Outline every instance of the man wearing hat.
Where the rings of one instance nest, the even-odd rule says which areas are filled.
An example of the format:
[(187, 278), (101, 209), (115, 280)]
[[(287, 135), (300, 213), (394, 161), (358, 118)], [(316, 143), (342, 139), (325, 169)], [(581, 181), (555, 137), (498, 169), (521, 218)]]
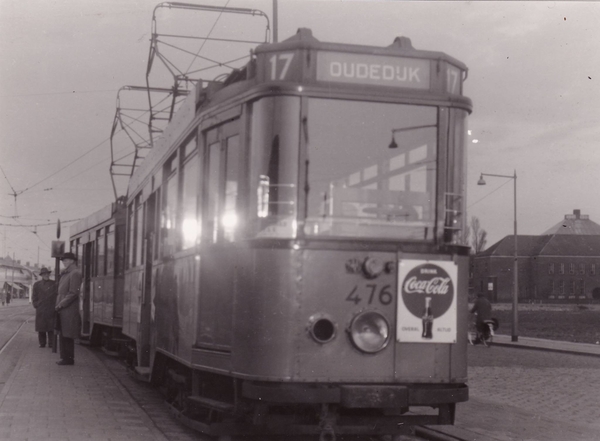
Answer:
[(33, 285), (32, 298), (32, 302), (33, 306), (36, 310), (35, 329), (38, 333), (38, 337), (40, 348), (44, 348), (48, 344), (51, 348), (53, 343), (54, 319), (54, 312), (57, 295), (57, 289), (56, 282), (49, 278), (51, 271), (43, 266), (38, 274), (43, 278)]
[(67, 252), (60, 258), (64, 268), (61, 275), (58, 287), (58, 294), (55, 309), (58, 313), (60, 322), (60, 354), (61, 360), (56, 363), (59, 365), (74, 365), (74, 339), (79, 338), (81, 326), (81, 320), (79, 312), (79, 302), (80, 288), (82, 280), (82, 274), (76, 264), (77, 258), (73, 253)]

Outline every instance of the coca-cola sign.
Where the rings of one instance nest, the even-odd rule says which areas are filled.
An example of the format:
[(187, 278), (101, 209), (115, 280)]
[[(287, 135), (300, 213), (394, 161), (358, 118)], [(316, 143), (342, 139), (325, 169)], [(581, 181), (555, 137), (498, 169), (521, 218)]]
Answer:
[(426, 263), (413, 267), (406, 275), (401, 286), (401, 291), (404, 304), (411, 314), (419, 318), (423, 316), (427, 297), (431, 298), (430, 302), (431, 306), (431, 311), (434, 318), (440, 317), (446, 313), (452, 304), (455, 294), (455, 289), (452, 279), (445, 269), (434, 263)]

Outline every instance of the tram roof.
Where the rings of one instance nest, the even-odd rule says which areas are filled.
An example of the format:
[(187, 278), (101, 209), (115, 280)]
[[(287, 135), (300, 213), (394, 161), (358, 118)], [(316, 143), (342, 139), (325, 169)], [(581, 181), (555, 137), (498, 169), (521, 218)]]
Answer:
[(71, 225), (69, 229), (70, 237), (71, 238), (88, 230), (92, 229), (101, 225), (112, 219), (119, 206), (123, 206), (124, 200), (120, 199), (119, 201), (112, 203)]
[(420, 50), (413, 47), (410, 38), (403, 36), (396, 37), (391, 45), (384, 47), (341, 43), (323, 42), (314, 37), (311, 30), (307, 28), (299, 28), (296, 34), (289, 38), (279, 43), (268, 43), (259, 45), (255, 50), (255, 54), (285, 51), (286, 50), (307, 49), (335, 52), (358, 53), (363, 54), (382, 55), (404, 57), (430, 59), (436, 59), (446, 61), (466, 71), (468, 67), (457, 59), (448, 55), (443, 52), (435, 51)]
[[(147, 178), (154, 173), (160, 172), (157, 168), (163, 159), (171, 153), (176, 145), (190, 134), (181, 128), (189, 127), (196, 116), (198, 109), (206, 104), (213, 105), (226, 101), (230, 98), (265, 80), (260, 78), (255, 61), (251, 61), (246, 67), (234, 71), (222, 82), (199, 83), (196, 87), (195, 93), (190, 93), (181, 105), (157, 142), (133, 174), (128, 184), (127, 199), (138, 193), (141, 186), (146, 186), (144, 193), (149, 189)], [(270, 53), (297, 50), (313, 50), (317, 52), (331, 52), (417, 59), (447, 62), (464, 72), (468, 70), (466, 65), (458, 60), (442, 52), (418, 50), (413, 47), (409, 37), (396, 37), (393, 43), (386, 47), (323, 42), (314, 37), (311, 30), (307, 28), (300, 28), (295, 35), (279, 43), (267, 43), (257, 46), (254, 52), (257, 58), (263, 58)]]

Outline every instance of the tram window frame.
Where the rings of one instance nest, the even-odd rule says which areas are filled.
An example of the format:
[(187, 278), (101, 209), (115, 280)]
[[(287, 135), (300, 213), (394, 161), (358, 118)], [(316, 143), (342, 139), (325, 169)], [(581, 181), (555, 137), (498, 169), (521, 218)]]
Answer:
[(179, 199), (178, 160), (178, 153), (176, 150), (163, 165), (162, 198), (160, 205), (160, 228), (161, 256), (164, 258), (173, 256), (178, 248), (178, 219)]
[[(306, 218), (304, 222), (304, 234), (311, 237), (342, 237), (433, 242), (443, 232), (444, 218), (439, 209), (449, 191), (442, 167), (446, 153), (441, 147), (452, 144), (452, 138), (442, 140), (442, 134), (446, 135), (447, 118), (442, 120), (439, 106), (390, 103), (378, 101), (308, 98), (306, 114), (307, 141), (305, 174), (308, 182), (299, 184), (311, 190), (301, 197), (306, 203)], [(452, 192), (451, 206), (460, 215), (464, 202), (461, 191)], [(459, 170), (456, 181), (460, 183), (462, 178)], [(368, 165), (363, 161), (370, 155)], [(369, 120), (358, 119), (371, 115)]]
[(253, 102), (249, 109), (250, 118), (249, 129), (251, 134), (248, 160), (250, 172), (249, 173), (248, 210), (247, 235), (258, 238), (283, 238), (292, 239), (296, 237), (299, 199), (298, 190), (300, 171), (299, 171), (302, 107), (301, 97), (280, 96), (278, 97), (264, 97)]
[[(204, 147), (202, 156), (201, 175), (203, 191), (203, 197), (200, 205), (203, 213), (202, 220), (203, 224), (201, 229), (202, 241), (211, 244), (234, 242), (240, 237), (240, 227), (242, 215), (239, 211), (241, 207), (239, 200), (241, 192), (242, 156), (241, 119), (238, 117), (223, 124), (203, 131)], [(225, 218), (226, 209), (233, 213), (228, 224)], [(235, 191), (231, 192), (232, 184), (235, 184)], [(227, 189), (229, 183), (229, 197)], [(230, 221), (235, 218), (235, 223)], [(237, 140), (234, 144), (233, 140)]]
[(200, 233), (199, 203), (201, 171), (200, 156), (198, 146), (198, 137), (195, 135), (180, 147), (180, 151), (179, 196), (178, 200), (180, 209), (178, 211), (181, 217), (177, 221), (179, 226), (180, 234), (177, 246), (177, 250), (187, 250), (192, 248), (198, 244)]
[(144, 227), (144, 211), (143, 209), (144, 205), (142, 202), (142, 196), (140, 193), (136, 198), (136, 213), (135, 220), (136, 224), (135, 229), (136, 236), (135, 245), (135, 251), (136, 255), (135, 260), (136, 266), (140, 265), (144, 263), (144, 240), (143, 235)]
[(135, 198), (127, 208), (126, 243), (126, 268), (129, 269), (134, 267), (134, 244), (135, 236), (134, 231), (136, 223), (135, 222)]
[(115, 225), (111, 224), (106, 227), (105, 235), (106, 237), (106, 245), (105, 249), (106, 259), (106, 269), (105, 273), (108, 275), (113, 275), (115, 272)]
[(142, 195), (138, 194), (127, 208), (127, 241), (126, 260), (128, 269), (133, 268), (142, 263), (143, 247), (142, 226), (143, 228), (143, 205), (141, 200)]
[(106, 240), (104, 228), (101, 228), (96, 231), (95, 263), (94, 268), (94, 276), (99, 277), (106, 275)]
[(117, 225), (115, 231), (115, 262), (116, 276), (122, 276), (124, 273), (126, 258), (126, 241), (122, 239), (126, 238), (126, 225)]

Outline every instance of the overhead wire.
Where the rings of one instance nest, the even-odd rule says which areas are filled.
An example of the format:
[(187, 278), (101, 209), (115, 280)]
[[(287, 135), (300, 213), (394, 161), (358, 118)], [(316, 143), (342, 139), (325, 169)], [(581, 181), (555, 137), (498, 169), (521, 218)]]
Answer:
[(475, 202), (469, 205), (467, 208), (468, 209), (470, 208), (481, 201), (497, 191), (504, 186), (511, 182), (510, 180), (502, 184), (492, 191), (481, 198)]
[[(210, 36), (215, 28), (223, 13), (223, 11), (221, 11), (216, 19), (207, 36), (194, 57), (190, 63), (190, 64), (186, 70), (186, 75), (188, 74), (195, 60), (199, 55), (207, 41)], [(223, 8), (227, 7), (230, 1), (231, 0), (227, 0)]]

